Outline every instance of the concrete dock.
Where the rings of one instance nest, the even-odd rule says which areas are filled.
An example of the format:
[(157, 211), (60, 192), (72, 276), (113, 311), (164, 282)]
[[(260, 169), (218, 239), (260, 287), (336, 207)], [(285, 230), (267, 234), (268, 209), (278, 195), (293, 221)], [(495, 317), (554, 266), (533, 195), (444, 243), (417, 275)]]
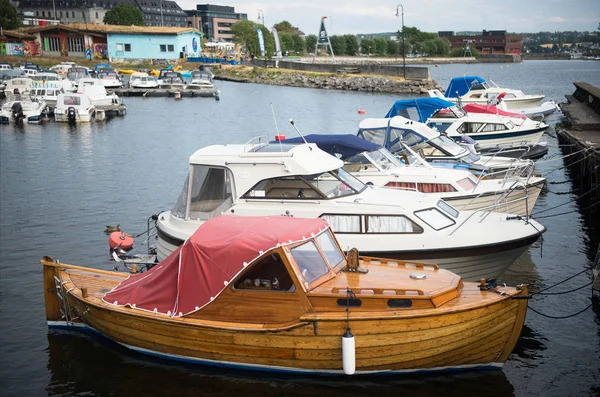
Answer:
[(218, 98), (218, 92), (209, 92), (197, 90), (185, 90), (163, 89), (145, 89), (124, 88), (118, 89), (111, 90), (119, 96), (126, 97), (174, 97), (180, 93), (181, 97), (199, 97), (197, 98), (205, 97)]

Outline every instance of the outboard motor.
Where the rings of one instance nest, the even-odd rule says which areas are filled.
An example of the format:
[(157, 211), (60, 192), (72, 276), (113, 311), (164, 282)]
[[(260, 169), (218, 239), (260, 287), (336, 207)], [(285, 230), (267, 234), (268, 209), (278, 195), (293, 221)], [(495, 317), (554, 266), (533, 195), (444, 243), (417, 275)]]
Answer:
[(68, 107), (67, 114), (67, 119), (70, 124), (75, 124), (77, 115), (75, 108), (71, 106), (72, 107)]
[(13, 102), (11, 109), (13, 118), (17, 124), (22, 124), (25, 117), (22, 106), (20, 102), (15, 102), (14, 104)]

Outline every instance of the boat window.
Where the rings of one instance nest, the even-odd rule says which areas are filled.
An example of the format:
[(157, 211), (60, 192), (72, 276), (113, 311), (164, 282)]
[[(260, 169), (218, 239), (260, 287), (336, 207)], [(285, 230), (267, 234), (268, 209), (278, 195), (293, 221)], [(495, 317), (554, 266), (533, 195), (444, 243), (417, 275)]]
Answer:
[(238, 279), (234, 285), (234, 289), (239, 289), (259, 291), (271, 291), (294, 292), (296, 288), (279, 254), (275, 253), (266, 256), (260, 259), (246, 270)]
[(482, 127), (483, 123), (477, 123), (467, 122), (469, 123), (464, 123), (457, 129), (459, 133), (465, 134), (476, 133)]
[(412, 300), (410, 299), (389, 299), (387, 303), (388, 307), (393, 308), (411, 308), (412, 306)]
[(358, 132), (357, 136), (362, 138), (368, 141), (379, 145), (384, 146), (387, 133), (387, 127), (376, 129), (363, 129)]
[(388, 170), (404, 166), (386, 149), (379, 149), (365, 154), (366, 159), (371, 163), (377, 166), (381, 170)]
[(439, 200), (437, 204), (437, 206), (445, 212), (450, 215), (454, 218), (458, 218), (459, 214), (460, 214), (459, 211), (443, 200)]
[(402, 144), (403, 143), (409, 146), (415, 146), (425, 141), (425, 138), (411, 130), (394, 128), (390, 128), (390, 138), (387, 147), (390, 152), (395, 153), (403, 149)]
[(327, 274), (330, 270), (325, 260), (321, 255), (313, 241), (309, 241), (301, 245), (291, 249), (291, 253), (305, 282), (309, 284), (315, 280)]
[(324, 198), (323, 194), (312, 187), (309, 183), (299, 176), (294, 176), (290, 177), (283, 177), (264, 180), (257, 184), (245, 194), (244, 193), (243, 198), (285, 199), (320, 199)]
[(515, 128), (515, 124), (511, 121), (507, 121), (506, 124), (509, 130), (510, 128), (511, 130)]
[(417, 183), (417, 191), (424, 193), (440, 193), (455, 192), (458, 190), (450, 184), (444, 183)]
[(332, 268), (334, 268), (345, 260), (329, 229), (319, 235), (316, 239), (321, 249), (325, 255), (330, 264)]
[(361, 233), (361, 220), (359, 215), (344, 215), (328, 214), (324, 214), (320, 217), (327, 221), (335, 233)]
[[(233, 202), (233, 177), (230, 170), (223, 168), (200, 165), (193, 165), (191, 175), (187, 179), (176, 205), (172, 211), (172, 214), (177, 217), (188, 219), (208, 220), (215, 216), (220, 215), (232, 206)], [(191, 189), (188, 187), (191, 179)], [(189, 208), (187, 206), (189, 196)]]
[(457, 182), (460, 187), (466, 191), (469, 191), (475, 188), (477, 184), (477, 183), (473, 181), (470, 177), (466, 177), (468, 178), (464, 178), (458, 181)]
[(76, 106), (80, 105), (80, 98), (76, 96), (64, 96), (63, 103), (67, 106)]
[(431, 122), (427, 123), (427, 126), (436, 130), (439, 132), (444, 132), (454, 123), (448, 122)]
[(429, 141), (432, 145), (452, 156), (460, 156), (466, 154), (468, 150), (458, 144), (450, 138), (441, 134), (440, 136), (433, 138)]
[(504, 124), (494, 123), (488, 123), (482, 128), (480, 132), (487, 132), (502, 131), (507, 130), (507, 128)]
[(446, 215), (441, 211), (436, 208), (431, 208), (429, 209), (421, 210), (415, 212), (415, 215), (424, 222), (435, 230), (440, 230), (455, 224), (455, 223), (450, 217)]
[(423, 229), (405, 216), (389, 215), (368, 215), (365, 220), (366, 228), (366, 233), (379, 234), (387, 234), (391, 233), (395, 234), (408, 233), (422, 233)]

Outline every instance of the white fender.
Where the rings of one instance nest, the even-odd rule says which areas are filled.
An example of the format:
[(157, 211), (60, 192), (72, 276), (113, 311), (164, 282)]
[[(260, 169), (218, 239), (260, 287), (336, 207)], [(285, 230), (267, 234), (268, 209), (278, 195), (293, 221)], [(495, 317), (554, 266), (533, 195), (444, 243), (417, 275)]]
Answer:
[(355, 359), (355, 342), (354, 337), (348, 327), (346, 331), (342, 338), (342, 352), (343, 368), (344, 374), (349, 375), (354, 375), (356, 366)]

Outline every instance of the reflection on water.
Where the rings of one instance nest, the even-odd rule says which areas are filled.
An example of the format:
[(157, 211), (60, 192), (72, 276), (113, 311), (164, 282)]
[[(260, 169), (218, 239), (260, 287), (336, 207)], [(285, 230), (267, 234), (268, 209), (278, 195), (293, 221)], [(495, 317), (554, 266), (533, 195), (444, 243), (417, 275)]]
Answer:
[(46, 390), (49, 396), (78, 395), (121, 395), (156, 396), (171, 395), (184, 397), (201, 395), (214, 396), (313, 396), (331, 393), (338, 395), (360, 396), (437, 395), (444, 389), (444, 396), (463, 396), (471, 390), (486, 390), (486, 396), (510, 396), (514, 394), (513, 387), (501, 370), (478, 371), (423, 375), (352, 377), (316, 377), (269, 375), (262, 373), (235, 371), (161, 360), (130, 351), (96, 334), (53, 329), (48, 332), (48, 369), (51, 375)]
[(536, 361), (543, 359), (543, 351), (547, 349), (544, 343), (546, 340), (543, 336), (537, 333), (527, 325), (524, 324), (520, 337), (510, 358), (520, 362), (520, 365), (530, 367), (535, 367), (539, 363)]

